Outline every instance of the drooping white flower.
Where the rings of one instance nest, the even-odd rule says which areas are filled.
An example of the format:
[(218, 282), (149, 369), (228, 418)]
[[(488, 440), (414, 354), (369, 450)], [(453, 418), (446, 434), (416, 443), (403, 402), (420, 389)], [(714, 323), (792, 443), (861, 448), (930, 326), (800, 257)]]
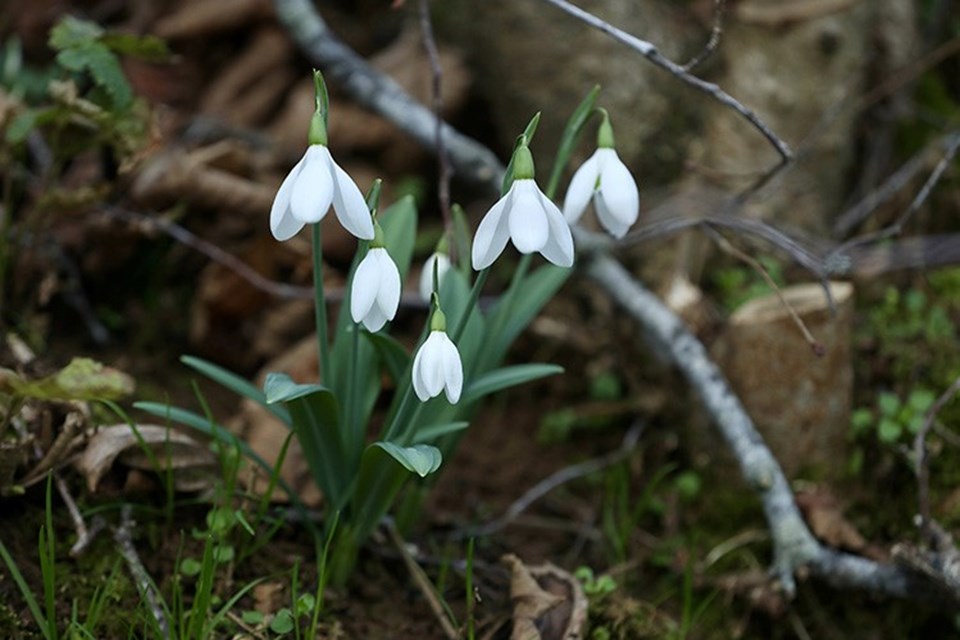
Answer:
[(412, 381), (415, 393), (423, 403), (444, 391), (447, 399), (453, 405), (459, 401), (463, 384), (463, 371), (460, 355), (456, 346), (445, 332), (445, 320), (441, 311), (435, 308), (431, 322), (431, 333), (415, 355), (412, 370)]
[(337, 217), (343, 226), (357, 238), (372, 239), (374, 234), (369, 212), (365, 199), (354, 181), (333, 159), (327, 147), (322, 144), (311, 144), (300, 161), (296, 164), (281, 184), (271, 208), (270, 221), (271, 232), (277, 240), (284, 241), (296, 235), (306, 224), (320, 222), (332, 206)]
[(419, 282), (419, 293), (421, 298), (429, 302), (433, 292), (433, 279), (434, 269), (436, 267), (438, 286), (442, 284), (444, 277), (451, 267), (451, 263), (449, 257), (446, 253), (440, 251), (436, 251), (426, 260), (422, 269)]
[(598, 136), (599, 148), (574, 174), (565, 198), (563, 211), (567, 221), (571, 224), (577, 222), (592, 199), (599, 221), (610, 234), (620, 239), (636, 221), (639, 213), (639, 192), (635, 181), (613, 147), (612, 129), (605, 112)]
[(541, 192), (534, 179), (532, 156), (526, 146), (521, 146), (514, 154), (514, 180), (508, 191), (487, 213), (477, 229), (472, 249), (472, 265), (476, 271), (490, 266), (503, 251), (509, 239), (521, 253), (540, 252), (547, 260), (561, 267), (571, 267), (574, 260), (574, 245), (570, 228), (557, 206)]
[(382, 244), (378, 246), (375, 238), (374, 243), (356, 269), (351, 289), (351, 316), (354, 321), (362, 324), (371, 332), (379, 331), (388, 321), (393, 319), (398, 309), (401, 291), (401, 281), (398, 268)]

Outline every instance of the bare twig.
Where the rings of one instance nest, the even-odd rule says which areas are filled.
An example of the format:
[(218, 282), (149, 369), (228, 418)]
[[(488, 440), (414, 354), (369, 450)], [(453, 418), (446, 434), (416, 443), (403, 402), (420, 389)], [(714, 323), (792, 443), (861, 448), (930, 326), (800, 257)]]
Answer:
[(928, 451), (926, 445), (926, 437), (933, 426), (937, 416), (943, 408), (960, 390), (960, 376), (941, 395), (927, 411), (922, 425), (914, 438), (914, 462), (918, 485), (918, 501), (921, 536), (925, 543), (929, 542), (931, 535), (930, 527), (929, 478)]
[[(432, 77), (433, 106), (436, 119), (435, 134), (435, 149), (439, 164), (438, 199), (445, 230), (448, 235), (452, 234), (452, 220), (450, 206), (450, 184), (452, 172), (444, 141), (444, 133), (442, 124), (443, 102), (441, 89), (443, 73), (440, 59), (434, 36), (430, 14), (430, 0), (419, 0), (419, 13), (423, 42), (431, 65)], [(452, 249), (456, 243), (451, 243)]]
[(876, 232), (856, 237), (838, 246), (827, 257), (828, 261), (834, 256), (843, 256), (849, 249), (869, 244), (874, 244), (893, 237), (900, 234), (908, 221), (920, 208), (924, 204), (960, 149), (960, 131), (955, 131), (949, 135), (946, 144), (946, 149), (944, 155), (905, 211), (889, 226)]
[[(335, 80), (358, 102), (383, 116), (398, 126), (425, 148), (435, 148), (437, 117), (403, 90), (395, 81), (376, 71), (355, 52), (340, 41), (329, 29), (310, 0), (273, 0), (277, 15), (309, 59), (324, 70), (329, 77)], [(493, 152), (481, 144), (443, 123), (443, 135), (450, 160), (459, 175), (469, 181), (484, 185), (492, 192), (498, 192), (504, 168)]]
[(456, 640), (460, 637), (458, 632), (449, 619), (443, 605), (438, 597), (434, 586), (424, 571), (413, 557), (392, 521), (388, 520), (386, 526), (390, 538), (400, 554), (407, 569), (438, 621), (446, 636), (452, 640)]
[(768, 286), (773, 290), (813, 352), (818, 356), (822, 356), (826, 353), (824, 346), (815, 339), (803, 321), (783, 294), (780, 288), (769, 274), (766, 268), (757, 260), (737, 248), (718, 232), (709, 225), (703, 228), (723, 251), (747, 264), (762, 277)]
[(160, 603), (160, 597), (156, 591), (155, 584), (140, 559), (132, 538), (132, 530), (135, 525), (132, 515), (132, 508), (130, 504), (122, 506), (121, 515), (121, 526), (114, 530), (114, 539), (121, 555), (124, 559), (131, 574), (138, 591), (147, 602), (154, 617), (165, 638), (170, 638), (169, 624)]
[(707, 94), (724, 105), (737, 112), (765, 137), (781, 157), (781, 166), (791, 160), (793, 155), (789, 145), (775, 134), (760, 118), (756, 113), (728, 94), (715, 84), (703, 80), (691, 74), (683, 67), (666, 58), (652, 43), (640, 39), (623, 31), (565, 0), (544, 0), (585, 23), (597, 29), (639, 53), (656, 65), (669, 72), (683, 82)]
[(715, 0), (714, 7), (714, 20), (710, 37), (703, 50), (681, 67), (685, 72), (689, 72), (699, 65), (711, 55), (719, 46), (722, 35), (723, 23), (726, 7), (726, 0)]
[[(932, 147), (928, 146), (913, 156), (898, 169), (881, 185), (869, 193), (853, 206), (839, 216), (833, 228), (833, 235), (840, 239), (869, 217), (876, 209), (889, 200), (907, 186), (917, 173), (919, 173), (926, 165)], [(949, 138), (945, 137), (938, 140), (938, 145), (943, 145)]]
[(275, 281), (265, 277), (238, 258), (210, 242), (197, 236), (190, 231), (174, 222), (159, 216), (151, 216), (109, 205), (102, 210), (112, 218), (135, 224), (146, 233), (161, 231), (184, 245), (193, 249), (229, 269), (258, 289), (279, 298), (298, 299), (313, 299), (313, 287), (297, 286)]
[(464, 532), (464, 537), (481, 536), (489, 535), (504, 528), (512, 522), (534, 502), (562, 484), (599, 471), (620, 462), (630, 455), (635, 448), (644, 427), (644, 424), (636, 424), (626, 434), (620, 447), (601, 456), (563, 468), (534, 485), (508, 507), (503, 515), (479, 527)]

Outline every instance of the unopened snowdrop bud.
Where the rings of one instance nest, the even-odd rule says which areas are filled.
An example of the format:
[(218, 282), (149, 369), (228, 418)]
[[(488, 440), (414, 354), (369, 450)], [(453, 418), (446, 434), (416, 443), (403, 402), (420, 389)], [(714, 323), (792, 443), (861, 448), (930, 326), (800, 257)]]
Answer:
[(592, 199), (600, 223), (613, 237), (622, 238), (637, 219), (639, 214), (639, 192), (634, 179), (615, 151), (612, 127), (606, 111), (601, 109), (603, 119), (598, 132), (598, 149), (574, 174), (564, 201), (564, 215), (570, 224), (577, 222)]
[(541, 192), (534, 179), (534, 166), (532, 156), (526, 145), (521, 145), (515, 152), (513, 160), (513, 181), (508, 191), (488, 212), (482, 220), (477, 230), (472, 249), (472, 265), (476, 271), (490, 266), (504, 250), (509, 239), (521, 253), (539, 252), (549, 261), (561, 267), (571, 267), (574, 260), (574, 247), (571, 231), (561, 212), (554, 203)]
[(444, 391), (448, 402), (455, 405), (460, 399), (463, 383), (463, 371), (459, 351), (446, 333), (446, 320), (434, 294), (430, 334), (415, 356), (412, 371), (412, 383), (417, 397), (424, 403)]
[(379, 224), (373, 223), (375, 235), (367, 254), (357, 267), (352, 283), (350, 304), (351, 316), (354, 322), (361, 323), (371, 332), (379, 331), (387, 322), (395, 317), (399, 304), (401, 289), (401, 282), (399, 270), (385, 248), (383, 234)]
[(273, 202), (270, 217), (271, 232), (277, 240), (284, 241), (294, 236), (308, 223), (319, 223), (326, 215), (332, 206), (339, 221), (354, 236), (368, 240), (374, 237), (373, 227), (364, 197), (353, 180), (333, 159), (327, 147), (326, 112), (326, 91), (320, 71), (315, 71), (316, 99), (316, 108), (311, 121), (308, 136), (309, 145), (304, 155), (283, 181)]
[(442, 241), (436, 250), (425, 262), (420, 275), (419, 284), (419, 293), (421, 298), (429, 302), (434, 291), (434, 275), (436, 272), (436, 283), (438, 290), (442, 283), (444, 278), (451, 266), (450, 259), (445, 248), (446, 243)]

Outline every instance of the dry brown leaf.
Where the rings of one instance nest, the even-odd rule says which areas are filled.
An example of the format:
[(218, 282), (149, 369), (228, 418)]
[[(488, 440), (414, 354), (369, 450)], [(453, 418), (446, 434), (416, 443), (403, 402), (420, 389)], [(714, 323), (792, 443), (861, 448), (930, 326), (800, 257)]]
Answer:
[(282, 607), (286, 597), (284, 592), (285, 588), (284, 582), (272, 581), (258, 584), (252, 588), (252, 593), (254, 604), (254, 610), (266, 615), (275, 613)]
[(824, 488), (798, 492), (796, 496), (797, 503), (816, 537), (831, 547), (852, 551), (878, 561), (885, 561), (889, 557), (883, 548), (868, 542), (845, 516), (842, 508), (835, 497)]
[(550, 563), (537, 566), (527, 566), (514, 554), (506, 554), (500, 560), (511, 571), (510, 592), (514, 607), (511, 640), (573, 640), (581, 638), (586, 621), (588, 604), (580, 584), (572, 575)]
[(86, 479), (89, 490), (94, 492), (103, 476), (108, 472), (119, 456), (124, 465), (141, 470), (156, 471), (150, 458), (144, 450), (144, 445), (150, 449), (155, 460), (166, 467), (162, 470), (177, 470), (172, 476), (175, 489), (182, 491), (196, 491), (211, 487), (218, 463), (215, 456), (206, 446), (187, 435), (163, 426), (153, 425), (136, 425), (136, 433), (132, 425), (118, 424), (100, 428), (88, 442), (86, 448), (75, 463), (76, 468)]

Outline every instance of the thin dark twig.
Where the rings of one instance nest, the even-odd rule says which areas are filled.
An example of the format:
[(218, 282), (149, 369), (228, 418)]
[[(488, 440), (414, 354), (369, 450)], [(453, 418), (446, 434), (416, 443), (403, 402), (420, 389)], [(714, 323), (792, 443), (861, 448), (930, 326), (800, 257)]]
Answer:
[(891, 175), (887, 179), (883, 184), (869, 193), (849, 209), (839, 216), (833, 228), (833, 235), (838, 238), (842, 237), (864, 221), (879, 207), (893, 197), (909, 184), (916, 174), (920, 172), (926, 165), (932, 147), (945, 146), (949, 141), (949, 136), (945, 136), (932, 145), (926, 147), (913, 156)]
[(756, 113), (731, 96), (715, 84), (703, 80), (691, 74), (681, 66), (665, 57), (652, 43), (640, 39), (610, 24), (565, 0), (544, 0), (585, 23), (597, 29), (639, 53), (656, 65), (662, 68), (687, 84), (709, 95), (716, 100), (737, 112), (765, 137), (781, 157), (780, 167), (792, 160), (793, 154), (788, 144), (776, 135), (761, 119)]
[[(434, 36), (430, 14), (430, 0), (419, 0), (419, 14), (423, 43), (431, 65), (432, 77), (433, 109), (436, 117), (435, 136), (435, 143), (440, 173), (438, 183), (438, 199), (445, 230), (448, 235), (452, 234), (452, 220), (450, 206), (450, 183), (452, 175), (452, 170), (444, 141), (442, 121), (444, 103), (443, 105), (442, 86), (443, 72), (439, 55)], [(451, 250), (455, 244), (450, 242)]]
[(905, 211), (889, 226), (876, 232), (856, 237), (842, 244), (833, 250), (827, 257), (828, 262), (832, 256), (842, 256), (848, 250), (854, 247), (880, 242), (900, 234), (906, 224), (925, 202), (960, 149), (960, 131), (955, 131), (949, 137), (945, 153), (926, 181)]
[(926, 439), (929, 432), (933, 427), (937, 416), (943, 408), (960, 390), (960, 377), (958, 377), (927, 411), (922, 425), (914, 438), (914, 460), (918, 486), (918, 499), (921, 536), (924, 541), (929, 541), (931, 537), (929, 493), (929, 476), (928, 453), (926, 445)]
[(773, 279), (765, 267), (756, 259), (737, 248), (726, 238), (710, 226), (706, 225), (703, 230), (723, 251), (747, 264), (760, 275), (777, 296), (780, 302), (787, 311), (803, 337), (817, 357), (822, 357), (825, 353), (825, 348), (812, 334), (806, 325), (786, 298), (780, 288)]
[(645, 425), (637, 423), (625, 435), (620, 447), (601, 456), (562, 469), (552, 474), (532, 487), (509, 506), (503, 515), (477, 528), (472, 528), (465, 532), (465, 536), (480, 536), (489, 535), (506, 527), (536, 501), (557, 487), (570, 481), (601, 470), (619, 462), (629, 456), (635, 448)]
[(720, 44), (726, 7), (726, 0), (715, 0), (714, 7), (714, 20), (710, 37), (703, 50), (681, 67), (685, 72), (689, 72), (699, 65), (717, 50)]
[(115, 207), (106, 207), (103, 211), (111, 218), (134, 224), (147, 233), (161, 231), (179, 242), (231, 270), (255, 287), (278, 298), (297, 299), (312, 299), (313, 295), (312, 287), (298, 286), (275, 281), (265, 277), (240, 259), (208, 241), (197, 236), (185, 228), (167, 219), (157, 216), (151, 216)]

